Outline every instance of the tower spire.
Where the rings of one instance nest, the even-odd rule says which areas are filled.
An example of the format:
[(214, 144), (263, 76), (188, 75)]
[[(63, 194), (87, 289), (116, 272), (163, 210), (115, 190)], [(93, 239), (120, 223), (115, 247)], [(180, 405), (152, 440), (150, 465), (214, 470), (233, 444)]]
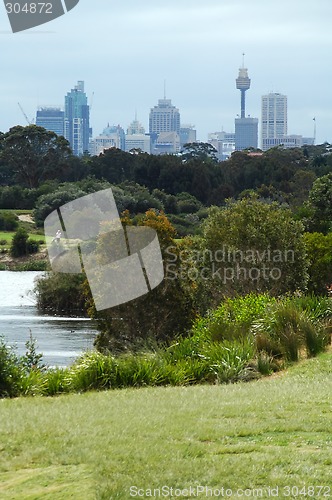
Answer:
[(242, 56), (243, 59), (242, 64), (242, 68), (239, 69), (239, 74), (237, 79), (236, 80), (236, 88), (240, 90), (241, 92), (241, 118), (245, 118), (245, 93), (250, 87), (250, 85), (251, 81), (248, 76), (248, 72), (247, 68), (244, 67), (244, 59), (245, 53), (243, 53)]

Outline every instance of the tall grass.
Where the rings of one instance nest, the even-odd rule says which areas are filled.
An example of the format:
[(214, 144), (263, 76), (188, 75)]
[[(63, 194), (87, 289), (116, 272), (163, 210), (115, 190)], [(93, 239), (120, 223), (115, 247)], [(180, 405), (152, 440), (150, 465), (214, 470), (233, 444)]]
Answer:
[(45, 395), (52, 396), (67, 392), (81, 392), (132, 387), (171, 385), (176, 386), (202, 383), (217, 384), (250, 380), (261, 375), (267, 375), (283, 367), (285, 361), (296, 361), (302, 358), (315, 356), (326, 348), (331, 338), (331, 300), (312, 297), (271, 299), (266, 295), (256, 296), (252, 295), (228, 300), (205, 318), (199, 318), (195, 323), (188, 337), (179, 337), (170, 345), (155, 345), (153, 349), (117, 355), (105, 354), (94, 351), (84, 353), (72, 366), (65, 369), (44, 369), (32, 338), (26, 343), (28, 353), (20, 358), (0, 338), (0, 397), (11, 397), (21, 395)]
[(330, 337), (329, 329), (327, 323), (318, 320), (317, 315), (318, 307), (315, 314), (312, 309), (310, 313), (305, 306), (309, 303), (302, 301), (302, 308), (300, 300), (296, 299), (293, 302), (288, 299), (287, 300), (278, 302), (267, 310), (265, 315), (253, 322), (251, 330), (255, 336), (258, 350), (263, 350), (274, 356), (278, 357), (282, 356), (289, 361), (297, 361), (305, 349), (308, 357), (314, 356), (323, 351), (329, 343)]

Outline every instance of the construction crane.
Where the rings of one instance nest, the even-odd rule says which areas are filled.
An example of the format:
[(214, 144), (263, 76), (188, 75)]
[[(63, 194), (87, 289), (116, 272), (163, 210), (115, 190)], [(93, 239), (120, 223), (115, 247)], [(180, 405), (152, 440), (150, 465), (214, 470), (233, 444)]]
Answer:
[(24, 110), (18, 101), (18, 105), (20, 109), (28, 124), (31, 125), (33, 124), (33, 120), (29, 120), (29, 119), (26, 114)]

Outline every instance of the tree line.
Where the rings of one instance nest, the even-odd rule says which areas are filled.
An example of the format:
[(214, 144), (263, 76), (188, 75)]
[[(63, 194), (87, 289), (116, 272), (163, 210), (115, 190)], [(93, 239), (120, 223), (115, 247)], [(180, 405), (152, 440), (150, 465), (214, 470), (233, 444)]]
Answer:
[(256, 190), (261, 197), (287, 203), (291, 206), (299, 207), (306, 199), (315, 179), (332, 172), (332, 156), (329, 152), (329, 145), (303, 147), (299, 149), (285, 150), (278, 147), (270, 150), (261, 155), (253, 155), (247, 152), (235, 152), (228, 161), (218, 162), (211, 145), (198, 143), (186, 145), (180, 155), (152, 155), (135, 150), (129, 153), (113, 148), (106, 150), (104, 154), (92, 157), (88, 155), (81, 157), (73, 156), (68, 143), (64, 138), (35, 125), (30, 125), (26, 127), (17, 126), (0, 135), (0, 186), (15, 186), (17, 195), (18, 187), (32, 191), (23, 193), (24, 203), (33, 203), (39, 189), (46, 181), (75, 182), (90, 177), (117, 185), (129, 181), (145, 186), (150, 192), (157, 189), (172, 195), (186, 192), (192, 195), (205, 205), (223, 205), (226, 198), (236, 198), (246, 190)]

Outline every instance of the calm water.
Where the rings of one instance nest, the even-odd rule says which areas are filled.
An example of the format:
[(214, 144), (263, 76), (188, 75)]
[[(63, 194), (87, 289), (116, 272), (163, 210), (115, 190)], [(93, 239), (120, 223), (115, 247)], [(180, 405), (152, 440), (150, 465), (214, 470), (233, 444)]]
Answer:
[(92, 322), (85, 318), (75, 318), (40, 315), (35, 306), (35, 299), (33, 293), (35, 279), (44, 273), (38, 272), (20, 272), (0, 271), (0, 334), (10, 346), (17, 346), (17, 353), (22, 354), (26, 352), (25, 344), (31, 332), (33, 337), (37, 339), (38, 351), (43, 353), (43, 362), (50, 366), (67, 366), (83, 351), (92, 347), (96, 332)]

